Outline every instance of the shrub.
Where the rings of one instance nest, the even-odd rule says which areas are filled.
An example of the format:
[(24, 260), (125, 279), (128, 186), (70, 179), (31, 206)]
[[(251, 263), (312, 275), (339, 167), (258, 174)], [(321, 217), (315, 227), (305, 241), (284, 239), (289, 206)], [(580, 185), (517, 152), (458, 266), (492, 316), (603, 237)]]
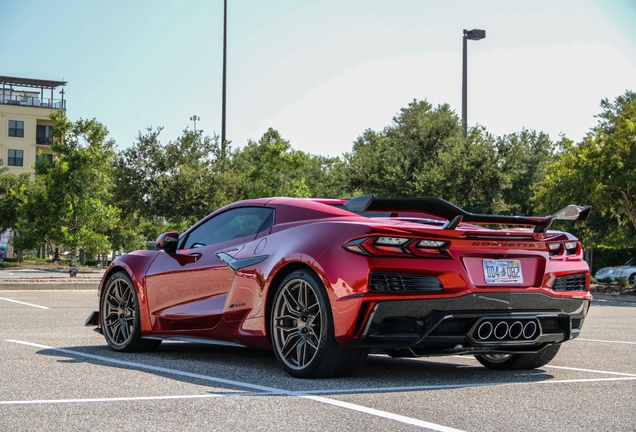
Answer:
[(623, 277), (620, 277), (616, 278), (616, 281), (619, 287), (621, 288), (625, 288), (629, 285), (629, 281), (627, 277), (621, 276)]

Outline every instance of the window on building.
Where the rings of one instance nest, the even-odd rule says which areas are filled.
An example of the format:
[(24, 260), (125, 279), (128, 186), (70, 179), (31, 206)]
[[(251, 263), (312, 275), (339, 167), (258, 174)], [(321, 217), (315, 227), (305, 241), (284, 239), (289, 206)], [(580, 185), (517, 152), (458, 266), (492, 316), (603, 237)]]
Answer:
[(24, 121), (9, 120), (9, 136), (12, 137), (24, 137)]
[(40, 162), (42, 160), (47, 160), (48, 162), (52, 162), (53, 160), (53, 154), (47, 153), (38, 154), (36, 156), (36, 162)]
[(53, 130), (53, 126), (43, 125), (37, 125), (36, 142), (37, 144), (46, 145), (51, 145), (53, 141), (53, 136), (52, 132)]
[(10, 149), (9, 151), (8, 149), (8, 166), (23, 166), (23, 150), (14, 150)]

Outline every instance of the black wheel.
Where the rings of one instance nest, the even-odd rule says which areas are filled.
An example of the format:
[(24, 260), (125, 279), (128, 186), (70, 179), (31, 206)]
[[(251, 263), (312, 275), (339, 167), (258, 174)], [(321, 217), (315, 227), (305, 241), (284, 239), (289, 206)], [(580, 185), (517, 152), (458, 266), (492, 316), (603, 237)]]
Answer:
[(102, 296), (100, 312), (101, 329), (109, 346), (114, 350), (128, 352), (150, 351), (155, 349), (161, 344), (161, 340), (149, 340), (141, 338), (141, 331), (137, 295), (130, 278), (126, 272), (119, 272), (112, 275), (106, 283)]
[(634, 273), (630, 275), (628, 279), (629, 281), (632, 285), (636, 285), (636, 273)]
[(340, 347), (335, 340), (333, 321), (329, 301), (324, 286), (313, 272), (305, 271), (295, 271), (287, 276), (281, 283), (276, 292), (270, 316), (270, 327), (275, 355), (285, 371), (294, 377), (303, 378), (337, 377), (351, 374), (363, 363), (368, 354), (368, 349), (350, 349)]
[(499, 370), (508, 370), (531, 369), (537, 368), (546, 365), (555, 357), (559, 350), (561, 344), (555, 344), (547, 347), (538, 353), (520, 354), (491, 354), (475, 355), (475, 358), (484, 366), (490, 369)]

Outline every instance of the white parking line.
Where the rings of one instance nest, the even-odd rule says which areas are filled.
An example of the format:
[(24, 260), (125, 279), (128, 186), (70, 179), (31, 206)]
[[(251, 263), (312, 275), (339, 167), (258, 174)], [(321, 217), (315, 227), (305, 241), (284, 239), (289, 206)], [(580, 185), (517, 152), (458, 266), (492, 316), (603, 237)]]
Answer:
[(616, 375), (628, 377), (636, 377), (636, 374), (621, 373), (617, 372), (605, 371), (594, 370), (578, 368), (566, 367), (558, 366), (546, 365), (542, 367), (550, 368), (567, 370), (583, 372), (587, 372), (603, 374)]
[(627, 344), (636, 345), (636, 342), (622, 341), (618, 341), (604, 340), (588, 339), (578, 338), (574, 340), (576, 340), (580, 341), (599, 342), (610, 343)]
[(12, 340), (4, 340), (7, 342), (15, 343), (53, 351), (79, 356), (101, 361), (139, 369), (143, 369), (175, 375), (198, 379), (238, 387), (262, 391), (275, 394), (288, 394), (289, 392), (275, 388), (246, 383), (203, 375), (161, 367), (126, 361), (75, 351), (22, 341)]
[(213, 394), (207, 394), (205, 395), (184, 395), (166, 396), (132, 397), (110, 398), (77, 399), (42, 400), (18, 401), (0, 401), (0, 405), (18, 405), (41, 404), (54, 404), (77, 403), (106, 402), (137, 401), (169, 400), (211, 398), (222, 397), (225, 395)]
[(10, 299), (0, 297), (0, 300), (4, 300), (10, 302), (16, 303), (33, 307), (44, 309), (50, 309), (50, 308), (33, 304), (22, 302)]
[(307, 391), (306, 393), (317, 395), (324, 394), (339, 394), (362, 393), (396, 392), (413, 391), (441, 390), (465, 388), (503, 386), (526, 385), (555, 384), (615, 381), (632, 381), (636, 380), (636, 376), (613, 378), (570, 379), (566, 380), (550, 380), (526, 382), (496, 382), (474, 383), (464, 383), (441, 385), (411, 386), (395, 387), (361, 388), (353, 389), (319, 390)]
[(296, 397), (310, 400), (380, 417), (441, 432), (461, 432), (460, 430), (429, 422), (367, 407), (350, 403), (308, 394), (308, 392), (296, 392), (270, 387), (203, 375), (172, 369), (131, 362), (124, 361), (96, 355), (42, 345), (29, 342), (13, 340), (5, 340), (5, 341), (73, 355), (92, 359), (107, 363), (117, 364), (134, 368), (148, 370), (203, 380), (237, 387), (263, 391), (271, 395), (276, 395)]
[[(616, 375), (627, 377), (636, 377), (636, 374), (623, 373), (617, 372), (585, 369), (568, 367), (549, 365), (545, 365), (541, 367), (547, 368), (551, 368), (583, 372), (597, 373), (601, 374)], [(456, 354), (455, 358), (461, 358), (465, 359), (474, 360), (466, 356), (457, 356)], [(555, 381), (550, 381), (553, 382)], [(577, 381), (572, 381), (575, 382)]]
[(401, 422), (407, 424), (422, 427), (436, 431), (447, 432), (461, 432), (460, 430), (420, 420), (371, 408), (359, 405), (318, 396), (302, 395), (298, 397), (312, 400), (326, 404), (332, 405), (381, 417)]
[[(636, 377), (618, 378), (575, 379), (565, 380), (555, 380), (531, 382), (497, 382), (418, 386), (393, 387), (363, 388), (336, 389), (330, 390), (312, 390), (304, 392), (290, 392), (289, 396), (295, 396), (335, 405), (349, 404), (345, 402), (323, 398), (319, 395), (337, 394), (382, 393), (396, 392), (438, 390), (479, 387), (523, 385), (546, 384), (562, 384), (619, 381), (635, 381)], [(238, 391), (233, 393), (219, 394), (189, 395), (157, 396), (137, 397), (103, 398), (69, 399), (45, 400), (24, 400), (0, 401), (0, 405), (59, 404), (103, 402), (144, 401), (161, 400), (200, 399), (222, 397), (271, 396), (272, 392), (248, 392)], [(413, 424), (413, 419), (405, 417), (405, 423)], [(398, 416), (390, 413), (384, 413), (393, 416)], [(378, 411), (369, 408), (369, 410)]]

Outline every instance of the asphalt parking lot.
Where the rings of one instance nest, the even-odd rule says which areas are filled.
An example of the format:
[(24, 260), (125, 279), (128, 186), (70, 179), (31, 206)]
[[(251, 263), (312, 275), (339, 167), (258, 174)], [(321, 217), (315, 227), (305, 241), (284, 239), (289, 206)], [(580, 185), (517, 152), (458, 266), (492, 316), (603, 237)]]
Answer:
[(548, 366), (532, 371), (497, 372), (483, 368), (471, 357), (449, 357), (414, 359), (390, 359), (384, 356), (371, 356), (361, 371), (346, 379), (302, 380), (291, 378), (280, 369), (272, 353), (266, 351), (173, 342), (163, 344), (155, 353), (123, 354), (110, 351), (101, 335), (82, 325), (97, 303), (96, 290), (0, 290), (0, 430), (218, 430), (337, 431), (440, 430), (491, 431), (636, 430), (636, 302), (595, 301), (580, 338), (564, 344), (556, 358)]

